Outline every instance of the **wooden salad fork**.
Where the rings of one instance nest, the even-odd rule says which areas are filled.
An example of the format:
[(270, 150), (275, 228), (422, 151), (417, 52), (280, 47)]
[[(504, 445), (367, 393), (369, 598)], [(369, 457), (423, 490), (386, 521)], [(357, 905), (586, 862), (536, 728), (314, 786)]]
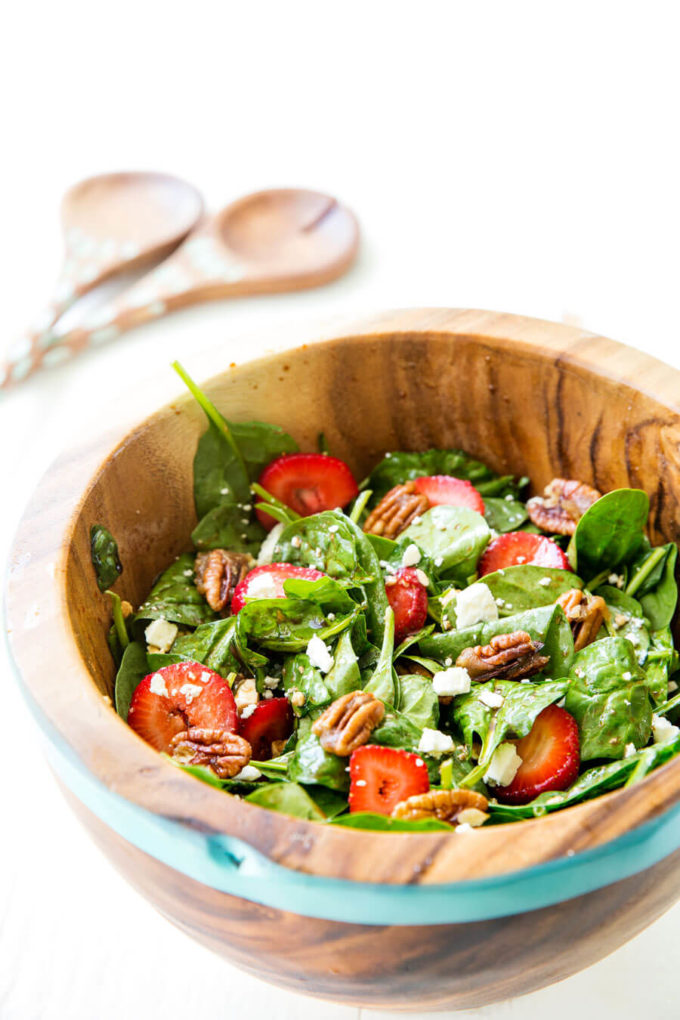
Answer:
[(356, 257), (360, 232), (354, 214), (332, 197), (305, 189), (274, 189), (247, 195), (210, 217), (206, 217), (167, 258), (109, 304), (93, 313), (87, 324), (60, 336), (48, 330), (0, 370), (0, 389), (9, 388), (43, 367), (59, 364), (83, 350), (113, 340), (124, 331), (188, 305), (212, 299), (304, 289), (327, 283), (344, 273)]

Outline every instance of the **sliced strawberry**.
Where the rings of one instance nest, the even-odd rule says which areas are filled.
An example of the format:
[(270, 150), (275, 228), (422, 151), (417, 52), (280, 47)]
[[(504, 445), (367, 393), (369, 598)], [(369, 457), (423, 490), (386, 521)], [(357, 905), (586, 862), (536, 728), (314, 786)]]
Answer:
[(192, 727), (235, 732), (237, 728), (237, 711), (230, 685), (221, 675), (196, 662), (183, 662), (169, 665), (145, 677), (138, 685), (132, 697), (127, 722), (141, 737), (158, 750), (168, 752), (173, 736)]
[(241, 718), (239, 724), (239, 734), (250, 743), (252, 751), (252, 758), (257, 761), (266, 761), (273, 757), (272, 745), (273, 741), (286, 741), (293, 729), (294, 715), (291, 705), (286, 697), (279, 697), (260, 701), (251, 715), (246, 718)]
[(531, 564), (540, 566), (572, 570), (565, 554), (556, 542), (547, 537), (528, 532), (519, 531), (502, 534), (490, 542), (478, 564), (478, 572), (480, 576), (515, 565)]
[(434, 476), (422, 476), (414, 479), (415, 491), (426, 496), (431, 506), (440, 505), (446, 505), (469, 508), (483, 515), (485, 510), (483, 500), (480, 494), (469, 481), (446, 475), (436, 475)]
[(315, 569), (283, 562), (278, 562), (253, 568), (236, 587), (232, 596), (231, 609), (233, 614), (237, 614), (245, 605), (246, 599), (279, 598), (285, 598), (284, 583), (289, 578), (300, 578), (308, 580), (316, 580), (326, 575)]
[[(259, 484), (280, 501), (304, 517), (338, 507), (343, 507), (358, 494), (358, 485), (348, 465), (340, 459), (325, 454), (305, 453), (294, 453), (281, 456), (267, 466), (258, 479)], [(269, 530), (277, 523), (273, 517), (261, 510), (256, 510), (257, 516), (262, 526)]]
[(579, 771), (580, 759), (579, 730), (576, 721), (566, 710), (551, 704), (538, 715), (528, 735), (514, 742), (522, 762), (512, 782), (507, 786), (494, 788), (495, 797), (503, 803), (520, 805), (528, 803), (543, 792), (565, 790), (576, 780)]
[(407, 636), (417, 631), (423, 627), (426, 621), (428, 608), (427, 589), (418, 578), (418, 571), (413, 568), (400, 568), (393, 577), (386, 581), (386, 595), (395, 617), (395, 644), (399, 644)]
[(396, 805), (410, 796), (427, 792), (430, 787), (427, 769), (424, 761), (416, 754), (399, 749), (374, 745), (365, 745), (352, 752), (349, 765), (350, 775), (349, 812), (372, 812), (389, 816)]

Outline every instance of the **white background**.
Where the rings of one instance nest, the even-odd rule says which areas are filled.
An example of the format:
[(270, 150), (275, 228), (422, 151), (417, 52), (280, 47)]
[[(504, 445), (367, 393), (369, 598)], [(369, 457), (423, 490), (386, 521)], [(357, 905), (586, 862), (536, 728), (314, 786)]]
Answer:
[[(79, 177), (112, 169), (164, 168), (196, 182), (214, 209), (240, 194), (266, 186), (306, 185), (335, 193), (358, 212), (364, 232), (360, 261), (343, 281), (313, 293), (208, 305), (144, 328), (0, 399), (0, 555), (4, 554), (22, 507), (51, 458), (70, 444), (102, 429), (133, 389), (165, 373), (169, 393), (178, 392), (167, 363), (179, 356), (190, 371), (195, 350), (220, 343), (227, 363), (254, 354), (285, 323), (401, 305), (476, 306), (572, 320), (680, 364), (677, 298), (679, 207), (677, 23), (673, 4), (384, 2), (156, 3), (122, 0), (108, 6), (65, 0), (57, 4), (15, 4), (4, 14), (0, 58), (3, 145), (0, 346), (6, 347), (48, 295), (61, 257), (57, 210), (62, 191)], [(1, 1020), (187, 1017), (355, 1018), (358, 1011), (307, 1000), (248, 979), (177, 932), (129, 889), (89, 842), (65, 808), (39, 755), (37, 739), (1, 654), (0, 793), (0, 1014)], [(680, 908), (675, 908), (642, 936), (590, 971), (529, 997), (460, 1016), (533, 1018), (676, 1016)], [(239, 344), (239, 334), (261, 329), (262, 343)]]

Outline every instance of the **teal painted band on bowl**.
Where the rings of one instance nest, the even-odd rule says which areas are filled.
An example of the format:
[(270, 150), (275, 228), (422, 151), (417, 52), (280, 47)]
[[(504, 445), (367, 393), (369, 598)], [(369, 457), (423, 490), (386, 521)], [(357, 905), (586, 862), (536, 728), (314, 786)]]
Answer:
[(195, 880), (220, 891), (268, 906), (302, 915), (350, 923), (389, 925), (445, 924), (479, 921), (540, 909), (589, 892), (635, 874), (657, 863), (680, 846), (680, 806), (602, 847), (520, 871), (484, 879), (445, 884), (413, 886), (360, 883), (304, 874), (274, 863), (238, 838), (203, 834), (171, 819), (159, 817), (116, 795), (89, 774), (63, 743), (52, 740), (48, 754), (52, 767), (77, 798), (104, 823), (137, 848)]

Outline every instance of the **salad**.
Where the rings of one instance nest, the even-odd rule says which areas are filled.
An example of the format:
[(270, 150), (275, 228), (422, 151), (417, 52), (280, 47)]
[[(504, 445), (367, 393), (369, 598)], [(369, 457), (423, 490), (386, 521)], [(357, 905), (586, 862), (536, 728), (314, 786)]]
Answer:
[(160, 573), (143, 603), (135, 609), (112, 590), (122, 570), (115, 539), (103, 525), (92, 527), (92, 556), (100, 589), (112, 598), (111, 651), (116, 663), (115, 710), (137, 733), (177, 767), (226, 792), (263, 807), (326, 824), (389, 830), (463, 830), (544, 815), (641, 779), (680, 751), (678, 661), (670, 627), (677, 600), (675, 544), (652, 546), (645, 532), (650, 500), (642, 490), (620, 489), (603, 494), (578, 480), (554, 478), (541, 495), (524, 498), (529, 479), (500, 475), (461, 450), (388, 451), (361, 483), (319, 436), (319, 452), (302, 452), (283, 428), (259, 422), (229, 423), (179, 365), (175, 366), (208, 419), (194, 457), (194, 495), (197, 519), (190, 548)]

